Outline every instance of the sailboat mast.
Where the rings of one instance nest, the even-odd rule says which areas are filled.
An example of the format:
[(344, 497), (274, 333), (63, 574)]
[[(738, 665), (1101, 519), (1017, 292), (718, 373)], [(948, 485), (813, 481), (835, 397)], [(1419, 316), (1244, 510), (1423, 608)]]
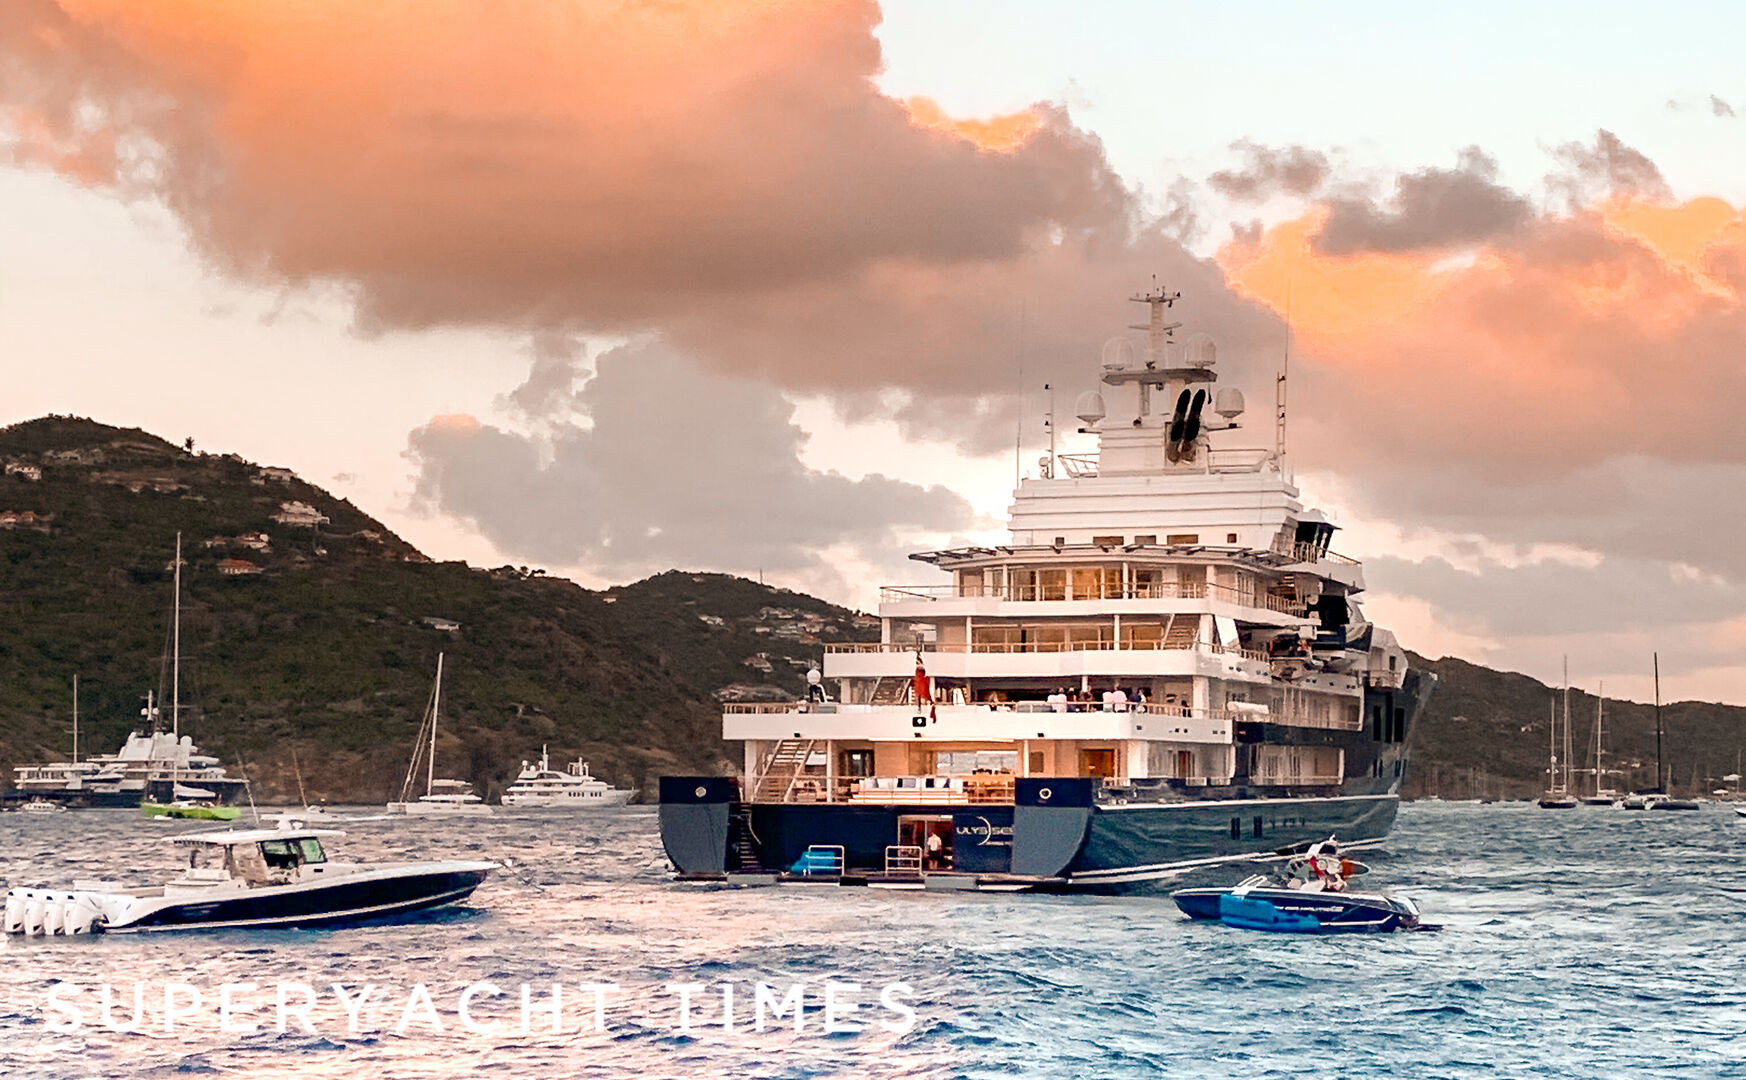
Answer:
[(178, 530), (176, 537), (174, 576), (172, 671), (172, 726), (173, 736), (179, 740), (179, 645), (180, 623), (180, 584), (182, 563), (181, 542), (181, 534)]
[(1663, 782), (1663, 759), (1662, 750), (1663, 738), (1660, 703), (1659, 682), (1658, 651), (1652, 654), (1654, 686), (1654, 711), (1656, 726), (1657, 766), (1656, 790), (1665, 794), (1666, 788)]
[(434, 782), (434, 757), (436, 746), (438, 717), (440, 710), (440, 694), (444, 654), (439, 653), (435, 686), (433, 693), (430, 729), (430, 744), (427, 759), (427, 786), (426, 795), (432, 794)]
[(1563, 790), (1567, 790), (1570, 785), (1571, 765), (1571, 746), (1572, 746), (1569, 709), (1569, 693), (1568, 660), (1566, 656), (1563, 669), (1564, 681), (1562, 696), (1563, 703), (1564, 745), (1565, 781)]
[(1549, 748), (1548, 791), (1552, 792), (1557, 790), (1557, 748), (1556, 744), (1557, 730), (1557, 709), (1556, 698), (1549, 702)]
[(78, 764), (78, 739), (79, 735), (78, 716), (78, 683), (79, 677), (76, 672), (73, 678), (73, 713), (72, 736), (72, 763)]
[(1595, 795), (1598, 799), (1601, 791), (1602, 763), (1601, 741), (1602, 735), (1602, 710), (1604, 698), (1604, 682), (1600, 682), (1597, 689), (1597, 706), (1594, 735), (1595, 743)]

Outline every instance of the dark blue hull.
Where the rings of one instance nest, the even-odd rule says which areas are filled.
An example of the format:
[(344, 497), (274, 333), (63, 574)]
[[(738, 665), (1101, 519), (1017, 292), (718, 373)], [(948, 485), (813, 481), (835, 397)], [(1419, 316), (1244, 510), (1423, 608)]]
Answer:
[[(849, 882), (940, 874), (974, 879), (972, 887), (1118, 891), (1145, 887), (1205, 867), (1275, 858), (1280, 850), (1337, 837), (1342, 847), (1363, 847), (1386, 838), (1395, 818), (1407, 757), (1407, 735), (1435, 679), (1409, 670), (1401, 686), (1366, 689), (1361, 727), (1333, 729), (1240, 721), (1233, 724), (1236, 773), (1226, 785), (1193, 784), (1179, 779), (1014, 778), (1012, 803), (991, 804), (746, 801), (737, 779), (721, 777), (663, 777), (660, 782), (660, 823), (665, 852), (681, 877), (708, 879), (737, 874), (819, 876), (820, 857)], [(1272, 744), (1339, 750), (1343, 774), (1318, 783), (1293, 784), (1258, 775), (1255, 748)], [(901, 844), (914, 848), (923, 834), (942, 846), (898, 865), (887, 850)]]
[(1415, 905), (1406, 899), (1371, 893), (1315, 892), (1273, 887), (1260, 887), (1249, 889), (1198, 888), (1175, 891), (1171, 897), (1185, 914), (1196, 920), (1217, 921), (1236, 928), (1288, 933), (1337, 933), (1382, 932), (1420, 928), (1419, 914)]
[(387, 918), (459, 902), (472, 894), (487, 876), (487, 869), (437, 871), (284, 891), (265, 891), (217, 900), (196, 900), (161, 908), (134, 922), (110, 928), (114, 932), (151, 931), (228, 927), (325, 926)]
[(707, 878), (736, 874), (807, 874), (809, 848), (841, 849), (841, 876), (855, 881), (893, 876), (886, 849), (905, 841), (905, 823), (919, 819), (936, 823), (948, 838), (928, 870), (977, 877), (987, 886), (1080, 891), (1126, 891), (1173, 879), (1199, 868), (1277, 858), (1278, 851), (1337, 836), (1344, 847), (1361, 847), (1387, 836), (1399, 804), (1393, 793), (1200, 800), (1097, 806), (1089, 782), (1071, 779), (1019, 780), (1017, 804), (977, 806), (743, 803), (731, 782), (674, 779), (690, 795), (722, 785), (723, 801), (685, 804), (663, 792), (661, 833), (671, 861), (683, 876)]

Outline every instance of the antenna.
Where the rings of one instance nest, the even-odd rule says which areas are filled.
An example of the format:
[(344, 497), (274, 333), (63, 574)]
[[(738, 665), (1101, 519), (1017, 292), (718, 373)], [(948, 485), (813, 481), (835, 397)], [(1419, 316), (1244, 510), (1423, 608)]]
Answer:
[(1288, 287), (1285, 317), (1285, 342), (1281, 370), (1277, 379), (1276, 390), (1276, 460), (1283, 462), (1286, 449), (1287, 415), (1287, 394), (1289, 359), (1293, 333), (1291, 318), (1291, 285), (1288, 281)]
[(1056, 474), (1056, 436), (1053, 393), (1051, 384), (1044, 384), (1044, 389), (1048, 394), (1048, 408), (1046, 414), (1045, 425), (1049, 433), (1049, 474), (1051, 478)]
[(1022, 482), (1022, 434), (1025, 416), (1024, 373), (1024, 347), (1026, 315), (1026, 304), (1022, 299), (1017, 340), (1015, 347), (1018, 387), (1017, 420), (1015, 427), (1015, 491)]
[(180, 583), (182, 563), (181, 544), (181, 534), (179, 530), (176, 535), (176, 543), (174, 577), (173, 653), (172, 664), (172, 735), (179, 740), (179, 648), (180, 626)]

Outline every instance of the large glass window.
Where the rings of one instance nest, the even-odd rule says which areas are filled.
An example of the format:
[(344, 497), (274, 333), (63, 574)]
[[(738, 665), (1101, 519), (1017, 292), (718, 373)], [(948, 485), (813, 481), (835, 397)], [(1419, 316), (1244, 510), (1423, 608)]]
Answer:
[(975, 750), (971, 751), (941, 751), (936, 753), (934, 772), (939, 775), (967, 775), (980, 772), (984, 773), (1017, 772), (1018, 756), (1017, 751), (997, 751)]
[(1067, 582), (1067, 571), (1063, 569), (1044, 569), (1037, 572), (1041, 600), (1066, 600)]

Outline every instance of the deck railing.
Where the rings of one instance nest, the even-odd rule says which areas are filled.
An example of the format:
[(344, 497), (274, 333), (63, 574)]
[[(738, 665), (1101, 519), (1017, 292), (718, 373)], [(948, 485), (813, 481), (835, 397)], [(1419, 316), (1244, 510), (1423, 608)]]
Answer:
[[(1118, 643), (1112, 640), (1100, 639), (1060, 642), (1035, 641), (1031, 642), (930, 643), (921, 648), (924, 655), (930, 653), (965, 654), (1004, 654), (1063, 653), (1089, 651), (1188, 651), (1195, 650), (1217, 654), (1232, 655), (1255, 661), (1268, 661), (1269, 655), (1262, 651), (1206, 642), (1181, 642), (1130, 640)], [(834, 643), (823, 646), (827, 653), (855, 654), (864, 653), (912, 653), (917, 651), (912, 643)]]
[(923, 600), (930, 601), (965, 598), (984, 598), (1009, 601), (1042, 602), (1129, 599), (1214, 599), (1246, 607), (1257, 607), (1289, 615), (1304, 615), (1304, 605), (1294, 599), (1262, 591), (1243, 590), (1229, 586), (1199, 582), (1164, 582), (1123, 586), (1100, 586), (1083, 595), (1065, 586), (1026, 584), (1005, 586), (971, 582), (928, 585), (887, 585), (880, 588), (881, 603)]

